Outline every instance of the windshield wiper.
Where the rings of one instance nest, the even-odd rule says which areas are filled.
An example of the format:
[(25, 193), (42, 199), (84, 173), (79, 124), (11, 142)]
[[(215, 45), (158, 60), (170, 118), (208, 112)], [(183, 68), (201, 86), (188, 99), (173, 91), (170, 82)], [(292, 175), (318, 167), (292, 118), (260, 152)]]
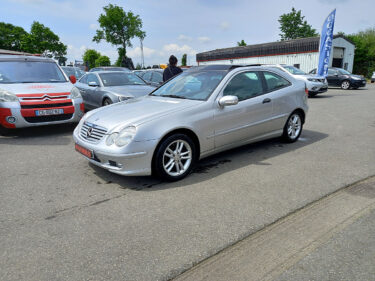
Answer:
[(159, 95), (162, 97), (168, 97), (175, 98), (186, 99), (186, 97), (175, 95)]

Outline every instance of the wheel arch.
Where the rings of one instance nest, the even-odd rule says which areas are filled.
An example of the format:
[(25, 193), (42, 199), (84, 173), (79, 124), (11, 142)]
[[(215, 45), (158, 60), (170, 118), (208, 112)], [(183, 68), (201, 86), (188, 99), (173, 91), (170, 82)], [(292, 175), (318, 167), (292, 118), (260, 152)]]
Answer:
[(302, 108), (298, 108), (294, 110), (289, 116), (293, 114), (294, 113), (298, 112), (301, 113), (302, 120), (302, 124), (306, 123), (305, 122), (306, 113), (305, 112)]

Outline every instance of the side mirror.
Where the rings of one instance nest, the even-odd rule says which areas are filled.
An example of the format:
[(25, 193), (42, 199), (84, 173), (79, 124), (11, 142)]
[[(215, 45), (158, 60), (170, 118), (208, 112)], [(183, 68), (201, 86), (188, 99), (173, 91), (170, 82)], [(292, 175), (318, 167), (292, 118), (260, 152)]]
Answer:
[(220, 98), (218, 102), (220, 106), (225, 107), (225, 106), (229, 106), (238, 104), (238, 97), (236, 96), (224, 96)]
[(72, 84), (75, 84), (77, 80), (75, 76), (74, 75), (70, 75), (72, 76), (69, 76), (69, 80), (70, 80)]
[(96, 82), (92, 81), (88, 83), (89, 86), (94, 87), (98, 87), (99, 86)]

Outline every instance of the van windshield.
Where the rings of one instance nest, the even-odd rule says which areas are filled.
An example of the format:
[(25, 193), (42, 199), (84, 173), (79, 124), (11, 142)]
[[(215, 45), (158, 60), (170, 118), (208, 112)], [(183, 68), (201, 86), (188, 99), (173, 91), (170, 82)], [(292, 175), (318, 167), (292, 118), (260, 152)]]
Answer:
[(68, 82), (59, 67), (54, 62), (22, 61), (0, 61), (0, 84), (15, 83), (57, 83)]

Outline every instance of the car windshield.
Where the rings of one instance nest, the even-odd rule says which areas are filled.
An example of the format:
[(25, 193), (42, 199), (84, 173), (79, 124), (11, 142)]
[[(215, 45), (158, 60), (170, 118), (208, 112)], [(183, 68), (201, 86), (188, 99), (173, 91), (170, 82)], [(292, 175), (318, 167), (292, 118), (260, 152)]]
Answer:
[(162, 96), (167, 97), (188, 99), (195, 100), (206, 100), (211, 94), (216, 87), (218, 85), (225, 75), (225, 71), (208, 71), (204, 72), (186, 72), (179, 75), (160, 87), (149, 95), (156, 96)]
[(293, 66), (283, 66), (288, 72), (294, 75), (305, 75), (306, 73), (299, 69)]
[(53, 62), (46, 62), (24, 61), (0, 61), (0, 83), (4, 84), (9, 83), (55, 83), (68, 82), (59, 67)]
[(72, 75), (73, 75), (78, 79), (84, 75), (84, 72), (78, 68), (70, 67), (62, 67), (63, 70), (68, 77)]
[(115, 72), (111, 73), (103, 73), (99, 74), (104, 86), (113, 86), (132, 85), (146, 85), (146, 83), (140, 78), (136, 75), (132, 73), (118, 72)]
[(339, 73), (345, 75), (351, 75), (351, 73), (343, 69), (338, 69)]

